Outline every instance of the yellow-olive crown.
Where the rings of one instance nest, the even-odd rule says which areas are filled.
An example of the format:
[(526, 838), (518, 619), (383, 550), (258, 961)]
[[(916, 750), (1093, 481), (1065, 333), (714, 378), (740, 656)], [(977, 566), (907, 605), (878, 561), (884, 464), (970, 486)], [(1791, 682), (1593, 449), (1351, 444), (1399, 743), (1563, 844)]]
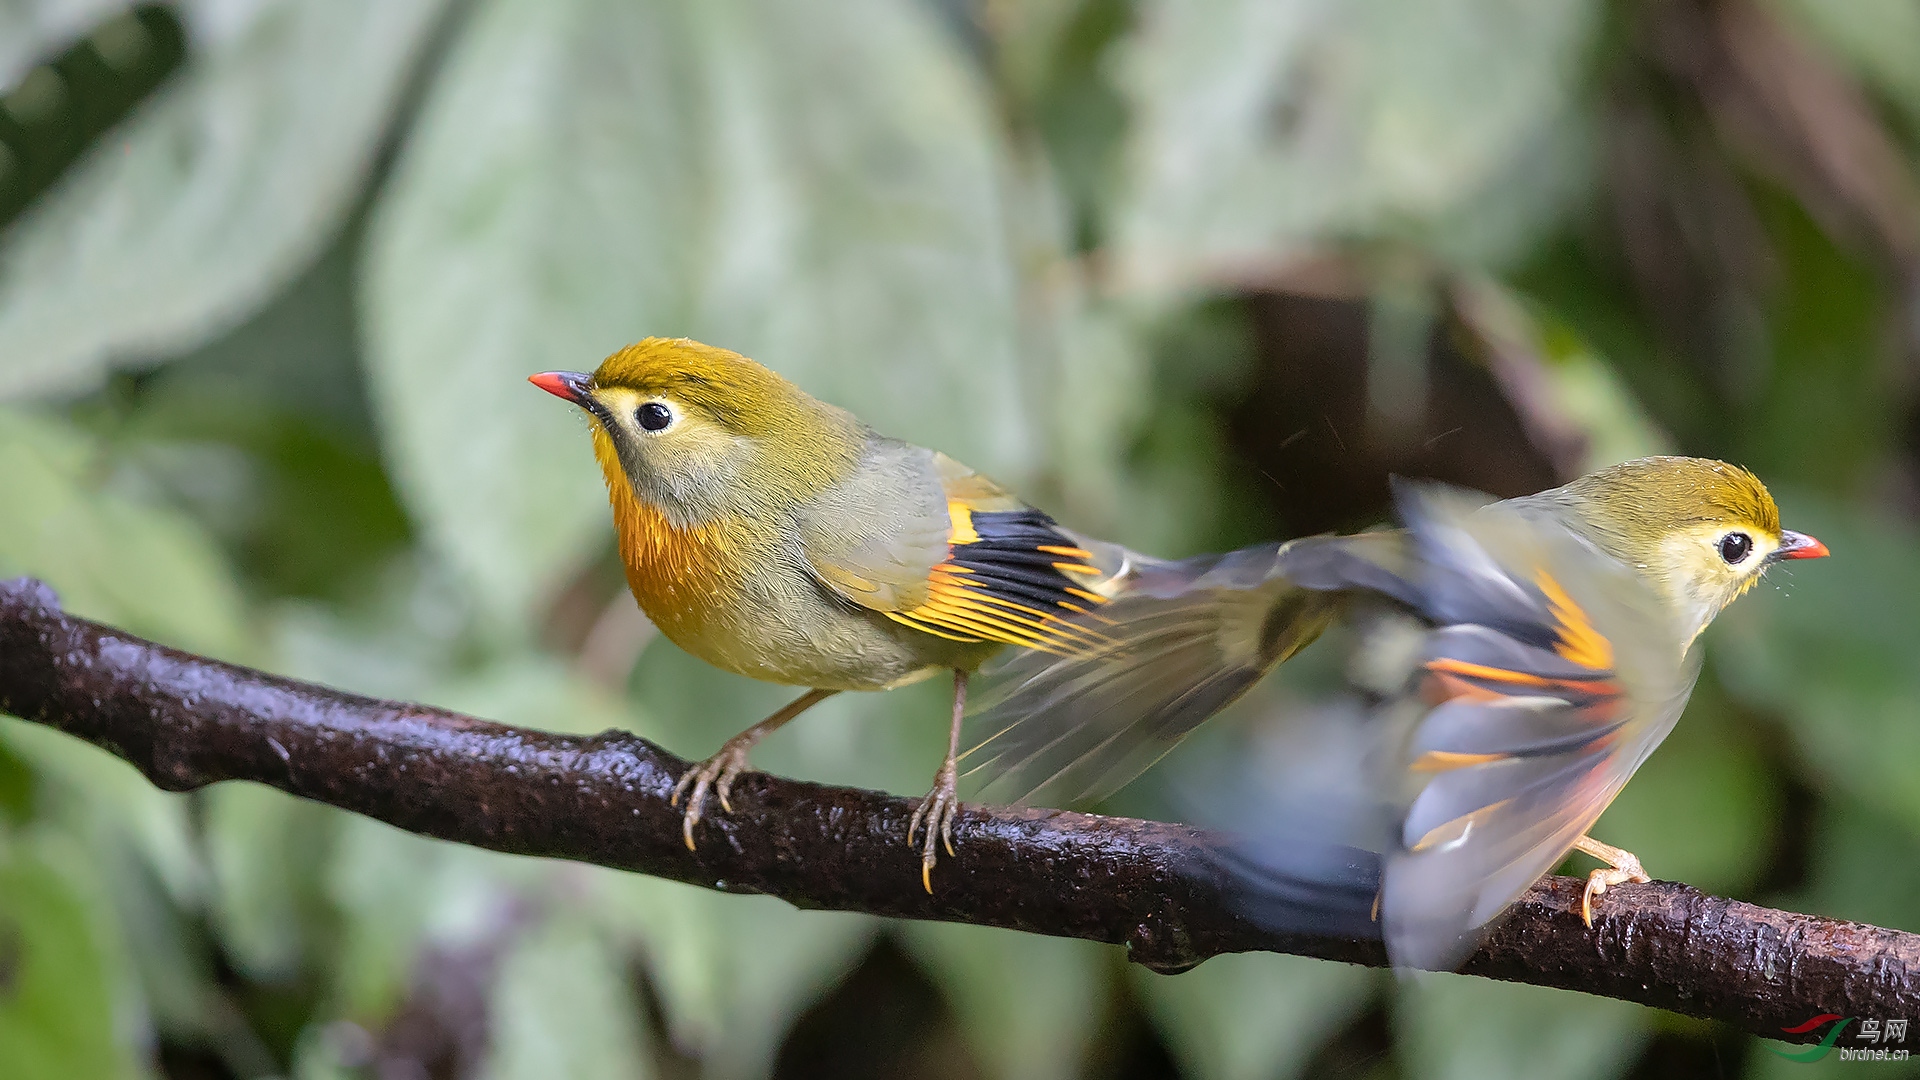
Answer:
[(1698, 526), (1741, 526), (1776, 542), (1781, 532), (1779, 511), (1771, 494), (1756, 476), (1744, 468), (1716, 460), (1673, 456), (1641, 458), (1611, 466), (1573, 481), (1561, 489), (1587, 503), (1591, 517), (1623, 536), (1649, 538)]
[(764, 366), (737, 353), (686, 338), (647, 338), (609, 355), (591, 375), (594, 391), (627, 391), (637, 399), (663, 399), (694, 409), (735, 434), (754, 437), (786, 434), (819, 422), (819, 404), (790, 382)]
[(1519, 501), (1553, 511), (1606, 552), (1642, 573), (1675, 611), (1685, 641), (1690, 642), (1729, 603), (1754, 585), (1778, 559), (1815, 557), (1827, 553), (1817, 540), (1782, 529), (1777, 505), (1765, 486), (1749, 470), (1711, 459), (1667, 456), (1638, 459), (1602, 469), (1555, 489)]
[(538, 385), (579, 405), (596, 419), (595, 450), (610, 484), (626, 487), (682, 527), (723, 516), (764, 516), (807, 499), (843, 477), (859, 456), (871, 432), (849, 413), (815, 399), (767, 368), (739, 354), (688, 339), (648, 338), (613, 353), (592, 373), (548, 372), (532, 377)]

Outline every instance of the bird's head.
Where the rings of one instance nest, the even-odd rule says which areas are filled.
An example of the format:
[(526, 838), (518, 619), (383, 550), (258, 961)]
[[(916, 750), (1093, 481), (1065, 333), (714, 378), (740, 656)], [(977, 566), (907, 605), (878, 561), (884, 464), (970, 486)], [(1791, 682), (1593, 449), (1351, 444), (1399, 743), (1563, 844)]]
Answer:
[(681, 525), (696, 524), (721, 515), (763, 513), (804, 498), (831, 484), (851, 466), (864, 442), (864, 427), (851, 414), (813, 399), (774, 372), (736, 353), (687, 339), (648, 338), (612, 354), (592, 373), (553, 371), (530, 376), (531, 383), (582, 408), (595, 419), (595, 450), (610, 483), (625, 482), (635, 495)]
[(1651, 581), (1679, 618), (1684, 640), (1691, 642), (1725, 606), (1756, 584), (1767, 569), (1781, 560), (1825, 557), (1830, 552), (1814, 537), (1781, 528), (1778, 508), (1764, 485), (1746, 469), (1713, 460), (1683, 457), (1649, 457), (1605, 468), (1561, 487), (1523, 500), (1550, 508), (1611, 555), (1633, 567)]

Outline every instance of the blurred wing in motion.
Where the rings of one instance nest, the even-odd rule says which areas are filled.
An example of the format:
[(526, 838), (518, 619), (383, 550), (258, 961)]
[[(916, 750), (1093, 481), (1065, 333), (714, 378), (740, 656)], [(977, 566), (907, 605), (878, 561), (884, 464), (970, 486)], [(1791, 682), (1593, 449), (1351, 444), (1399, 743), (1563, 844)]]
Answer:
[[(1279, 548), (1269, 546), (1171, 564), (1129, 555), (1109, 588), (1114, 597), (1080, 622), (1098, 639), (1063, 650), (1017, 652), (988, 669), (985, 689), (968, 719), (968, 773), (987, 777), (980, 797), (993, 802), (1030, 802), (1060, 806), (1102, 798), (1149, 767), (1203, 721), (1236, 699), (1262, 675), (1320, 634), (1338, 603), (1332, 594), (1301, 589), (1273, 574)], [(1082, 540), (1082, 547), (1102, 551), (1112, 547)]]
[[(1689, 658), (1669, 615), (1639, 577), (1546, 516), (1496, 504), (1483, 508), (1441, 488), (1401, 489), (1400, 499), (1414, 558), (1399, 582), (1353, 581), (1404, 608), (1380, 619), (1358, 648), (1375, 649), (1390, 625), (1419, 633), (1397, 689), (1355, 696), (1337, 725), (1320, 710), (1275, 719), (1284, 768), (1273, 765), (1273, 754), (1250, 759), (1207, 814), (1243, 837), (1221, 864), (1234, 878), (1251, 916), (1281, 930), (1297, 931), (1302, 890), (1324, 899), (1352, 889), (1321, 853), (1333, 842), (1380, 855), (1379, 928), (1395, 966), (1450, 970), (1472, 949), (1482, 928), (1566, 855), (1676, 721), (1698, 673), (1697, 655)], [(1323, 554), (1305, 577), (1321, 589), (1342, 587)]]

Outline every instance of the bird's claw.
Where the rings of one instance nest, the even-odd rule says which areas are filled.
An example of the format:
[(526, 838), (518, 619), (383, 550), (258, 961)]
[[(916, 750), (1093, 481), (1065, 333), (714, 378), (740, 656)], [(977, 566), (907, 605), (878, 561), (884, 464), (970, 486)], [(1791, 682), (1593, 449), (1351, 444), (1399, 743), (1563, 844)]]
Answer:
[(922, 886), (931, 895), (931, 872), (937, 861), (936, 840), (943, 846), (949, 856), (955, 855), (952, 839), (952, 824), (959, 807), (957, 792), (957, 769), (951, 761), (942, 766), (932, 789), (911, 817), (907, 841), (911, 848), (923, 823), (926, 829), (922, 851)]
[(1592, 907), (1594, 899), (1605, 893), (1609, 887), (1627, 883), (1648, 883), (1652, 880), (1645, 872), (1640, 860), (1630, 852), (1618, 851), (1615, 866), (1591, 870), (1582, 898), (1581, 909), (1583, 921), (1589, 929), (1592, 925)]
[(670, 805), (677, 807), (683, 794), (687, 795), (687, 806), (683, 816), (683, 839), (688, 850), (696, 850), (693, 831), (703, 815), (704, 804), (710, 791), (715, 795), (723, 811), (731, 814), (730, 793), (732, 784), (747, 767), (747, 746), (735, 746), (731, 741), (717, 753), (699, 765), (689, 769), (679, 779), (670, 797)]

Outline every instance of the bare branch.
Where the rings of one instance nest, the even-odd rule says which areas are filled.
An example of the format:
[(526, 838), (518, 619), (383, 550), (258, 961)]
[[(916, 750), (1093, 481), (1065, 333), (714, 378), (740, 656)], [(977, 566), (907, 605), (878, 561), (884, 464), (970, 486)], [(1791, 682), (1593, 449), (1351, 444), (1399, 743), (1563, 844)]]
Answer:
[[(1239, 918), (1202, 856), (1208, 835), (1184, 826), (1056, 811), (963, 809), (954, 829), (959, 857), (941, 861), (931, 897), (919, 885), (919, 858), (903, 841), (914, 800), (748, 774), (734, 789), (735, 813), (713, 818), (699, 851), (687, 851), (668, 795), (685, 762), (626, 732), (574, 737), (522, 730), (423, 706), (363, 698), (182, 653), (63, 613), (46, 585), (23, 578), (0, 584), (0, 710), (65, 731), (125, 758), (163, 789), (186, 790), (225, 780), (251, 780), (384, 821), (409, 831), (506, 852), (579, 860), (729, 891), (770, 893), (801, 907), (976, 924), (1123, 944), (1131, 959), (1162, 971), (1179, 971), (1222, 952), (1269, 950), (1372, 965), (1386, 962), (1381, 943), (1273, 936)], [(1550, 876), (1528, 892), (1462, 970), (1491, 978), (1578, 990), (1717, 1019), (1767, 1037), (1809, 1042), (1816, 1034), (1782, 1035), (1816, 1014), (1907, 1018), (1920, 1011), (1920, 935), (1757, 907), (1666, 882), (1610, 890), (1589, 931), (1576, 914), (1581, 881)]]

